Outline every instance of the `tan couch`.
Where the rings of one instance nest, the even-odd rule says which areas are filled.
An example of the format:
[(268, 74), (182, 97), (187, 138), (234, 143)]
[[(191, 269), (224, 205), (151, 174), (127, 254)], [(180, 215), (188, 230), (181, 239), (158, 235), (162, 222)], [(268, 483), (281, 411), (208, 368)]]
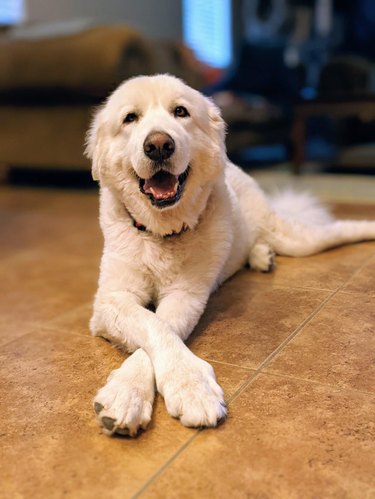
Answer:
[(84, 137), (94, 108), (124, 79), (139, 74), (150, 74), (169, 71), (183, 78), (192, 86), (199, 88), (203, 84), (201, 71), (184, 47), (175, 42), (149, 41), (127, 25), (91, 27), (75, 34), (53, 38), (29, 39), (12, 39), (6, 36), (0, 37), (0, 163), (12, 166), (75, 169), (88, 168), (88, 162), (83, 156)]

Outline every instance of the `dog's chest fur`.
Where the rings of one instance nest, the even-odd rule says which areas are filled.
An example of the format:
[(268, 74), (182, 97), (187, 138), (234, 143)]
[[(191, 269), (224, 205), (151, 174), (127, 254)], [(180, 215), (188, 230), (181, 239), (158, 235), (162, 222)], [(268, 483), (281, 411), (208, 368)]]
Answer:
[[(134, 226), (134, 222), (123, 208), (107, 212), (107, 204), (103, 201), (101, 209), (102, 226), (105, 239), (105, 248), (103, 256), (101, 271), (101, 280), (109, 285), (111, 281), (124, 275), (124, 285), (138, 288), (142, 287), (149, 299), (156, 299), (179, 283), (184, 282), (193, 286), (207, 286), (212, 289), (218, 284), (223, 267), (228, 258), (233, 240), (231, 210), (223, 202), (221, 192), (213, 195), (197, 226), (179, 234), (167, 237), (158, 236), (148, 231), (140, 231)], [(115, 267), (117, 271), (117, 276), (111, 276), (109, 271)], [(116, 266), (110, 263), (116, 259)], [(220, 198), (220, 204), (216, 201)]]
[(155, 288), (161, 288), (165, 286), (169, 286), (176, 278), (187, 263), (193, 249), (191, 244), (186, 244), (188, 238), (186, 234), (182, 234), (165, 238), (159, 237), (149, 233), (135, 233), (134, 238), (138, 248), (138, 259), (142, 273), (147, 276), (154, 284)]

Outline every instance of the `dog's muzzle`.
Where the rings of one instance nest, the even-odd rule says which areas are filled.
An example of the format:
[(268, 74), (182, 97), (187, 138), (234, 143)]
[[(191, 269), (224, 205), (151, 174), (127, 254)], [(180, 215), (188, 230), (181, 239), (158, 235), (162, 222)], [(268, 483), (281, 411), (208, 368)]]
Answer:
[(180, 200), (188, 174), (189, 166), (181, 175), (175, 175), (169, 171), (171, 169), (170, 160), (175, 151), (176, 147), (174, 140), (169, 134), (161, 131), (154, 131), (147, 136), (143, 144), (143, 149), (144, 153), (152, 162), (153, 169), (157, 172), (151, 177), (147, 179), (139, 178), (139, 186), (140, 190), (143, 194), (147, 195), (153, 205), (162, 208), (174, 205)]
[(148, 197), (153, 205), (162, 208), (171, 206), (178, 202), (181, 198), (189, 171), (189, 166), (182, 174), (177, 176), (163, 169), (158, 171), (158, 172), (148, 179), (139, 179), (139, 185), (140, 191)]

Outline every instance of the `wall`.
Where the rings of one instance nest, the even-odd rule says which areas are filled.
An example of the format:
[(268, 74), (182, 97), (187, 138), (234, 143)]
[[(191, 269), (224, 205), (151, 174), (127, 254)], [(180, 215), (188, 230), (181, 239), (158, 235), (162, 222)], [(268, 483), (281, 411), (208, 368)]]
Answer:
[(27, 20), (33, 22), (48, 22), (75, 19), (79, 18), (100, 20), (108, 22), (126, 22), (132, 25), (150, 37), (157, 37), (177, 39), (182, 39), (181, 12), (181, 0), (176, 0), (26, 0)]

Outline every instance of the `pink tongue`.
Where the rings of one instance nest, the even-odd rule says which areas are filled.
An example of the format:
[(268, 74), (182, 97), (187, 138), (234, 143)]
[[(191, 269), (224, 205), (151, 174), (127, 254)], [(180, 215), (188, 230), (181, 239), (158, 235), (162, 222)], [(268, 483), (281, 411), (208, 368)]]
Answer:
[(177, 190), (178, 182), (178, 177), (167, 172), (161, 171), (149, 179), (145, 180), (143, 190), (147, 193), (151, 193), (155, 197), (159, 199), (166, 199), (175, 196)]

